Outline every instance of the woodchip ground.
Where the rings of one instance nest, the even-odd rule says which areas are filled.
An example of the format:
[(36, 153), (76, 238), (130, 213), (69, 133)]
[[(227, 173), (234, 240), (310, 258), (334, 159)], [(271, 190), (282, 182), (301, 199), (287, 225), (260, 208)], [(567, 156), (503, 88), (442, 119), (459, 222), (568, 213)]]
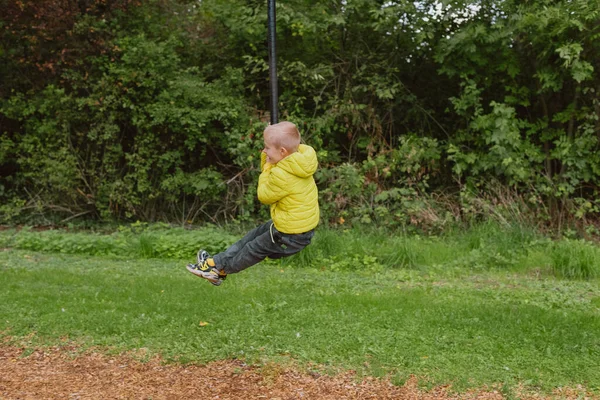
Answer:
[[(174, 399), (249, 399), (317, 399), (321, 400), (356, 399), (442, 400), (457, 399), (491, 399), (498, 400), (506, 398), (499, 389), (487, 388), (459, 394), (453, 393), (450, 387), (438, 387), (428, 390), (420, 388), (415, 378), (410, 379), (402, 386), (393, 385), (389, 380), (369, 378), (359, 380), (351, 371), (333, 376), (311, 372), (303, 372), (293, 368), (275, 364), (260, 366), (250, 366), (239, 360), (219, 361), (204, 365), (187, 365), (167, 364), (156, 358), (142, 362), (130, 355), (110, 356), (95, 352), (79, 353), (63, 349), (39, 349), (32, 352), (10, 346), (0, 346), (0, 399)], [(519, 399), (598, 399), (580, 388), (559, 389), (549, 396), (532, 393), (517, 394)]]

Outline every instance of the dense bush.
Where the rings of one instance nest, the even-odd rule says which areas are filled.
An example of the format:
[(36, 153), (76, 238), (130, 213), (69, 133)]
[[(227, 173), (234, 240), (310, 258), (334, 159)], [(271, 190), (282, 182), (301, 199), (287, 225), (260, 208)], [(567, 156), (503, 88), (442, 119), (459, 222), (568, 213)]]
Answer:
[[(277, 3), (281, 119), (296, 121), (306, 141), (317, 149), (322, 166), (317, 176), (325, 221), (337, 224), (359, 223), (439, 231), (453, 222), (492, 217), (501, 222), (511, 218), (561, 227), (565, 224), (587, 226), (587, 233), (596, 233), (589, 222), (598, 216), (600, 102), (597, 98), (600, 80), (594, 61), (600, 56), (600, 12), (594, 0), (517, 0), (321, 1), (294, 0)], [(266, 31), (266, 1), (192, 1), (61, 0), (19, 1), (3, 0), (0, 24), (0, 133), (0, 223), (56, 223), (76, 219), (168, 221), (183, 224), (267, 216), (255, 199), (261, 132), (269, 118)]]

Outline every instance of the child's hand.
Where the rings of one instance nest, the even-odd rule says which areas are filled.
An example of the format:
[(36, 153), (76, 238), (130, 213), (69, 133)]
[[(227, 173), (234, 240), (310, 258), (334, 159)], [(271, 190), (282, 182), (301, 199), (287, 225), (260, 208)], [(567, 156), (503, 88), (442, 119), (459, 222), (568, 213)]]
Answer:
[(267, 171), (271, 169), (274, 165), (275, 164), (273, 164), (268, 161), (266, 161), (263, 166), (263, 171)]
[(271, 163), (269, 157), (264, 153), (266, 152), (261, 152), (261, 171), (267, 171), (271, 169), (274, 165), (275, 164)]

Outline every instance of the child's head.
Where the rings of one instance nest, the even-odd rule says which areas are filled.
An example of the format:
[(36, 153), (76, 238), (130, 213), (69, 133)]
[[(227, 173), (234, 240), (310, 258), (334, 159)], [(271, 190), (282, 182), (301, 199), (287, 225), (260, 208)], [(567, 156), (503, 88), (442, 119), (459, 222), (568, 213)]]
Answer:
[(280, 123), (268, 126), (264, 131), (264, 147), (263, 151), (267, 156), (267, 161), (274, 164), (291, 154), (297, 151), (301, 140), (299, 132), (295, 124), (288, 122), (280, 122)]

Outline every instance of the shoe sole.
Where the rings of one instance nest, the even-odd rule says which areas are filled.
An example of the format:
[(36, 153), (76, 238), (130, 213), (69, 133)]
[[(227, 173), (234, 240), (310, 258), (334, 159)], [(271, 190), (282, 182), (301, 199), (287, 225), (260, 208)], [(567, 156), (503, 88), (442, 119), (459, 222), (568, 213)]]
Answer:
[(222, 281), (221, 279), (217, 278), (218, 279), (213, 279), (208, 277), (203, 274), (203, 272), (193, 268), (189, 265), (187, 265), (186, 268), (189, 272), (197, 276), (207, 280), (212, 284), (216, 286), (217, 286), (221, 285)]

